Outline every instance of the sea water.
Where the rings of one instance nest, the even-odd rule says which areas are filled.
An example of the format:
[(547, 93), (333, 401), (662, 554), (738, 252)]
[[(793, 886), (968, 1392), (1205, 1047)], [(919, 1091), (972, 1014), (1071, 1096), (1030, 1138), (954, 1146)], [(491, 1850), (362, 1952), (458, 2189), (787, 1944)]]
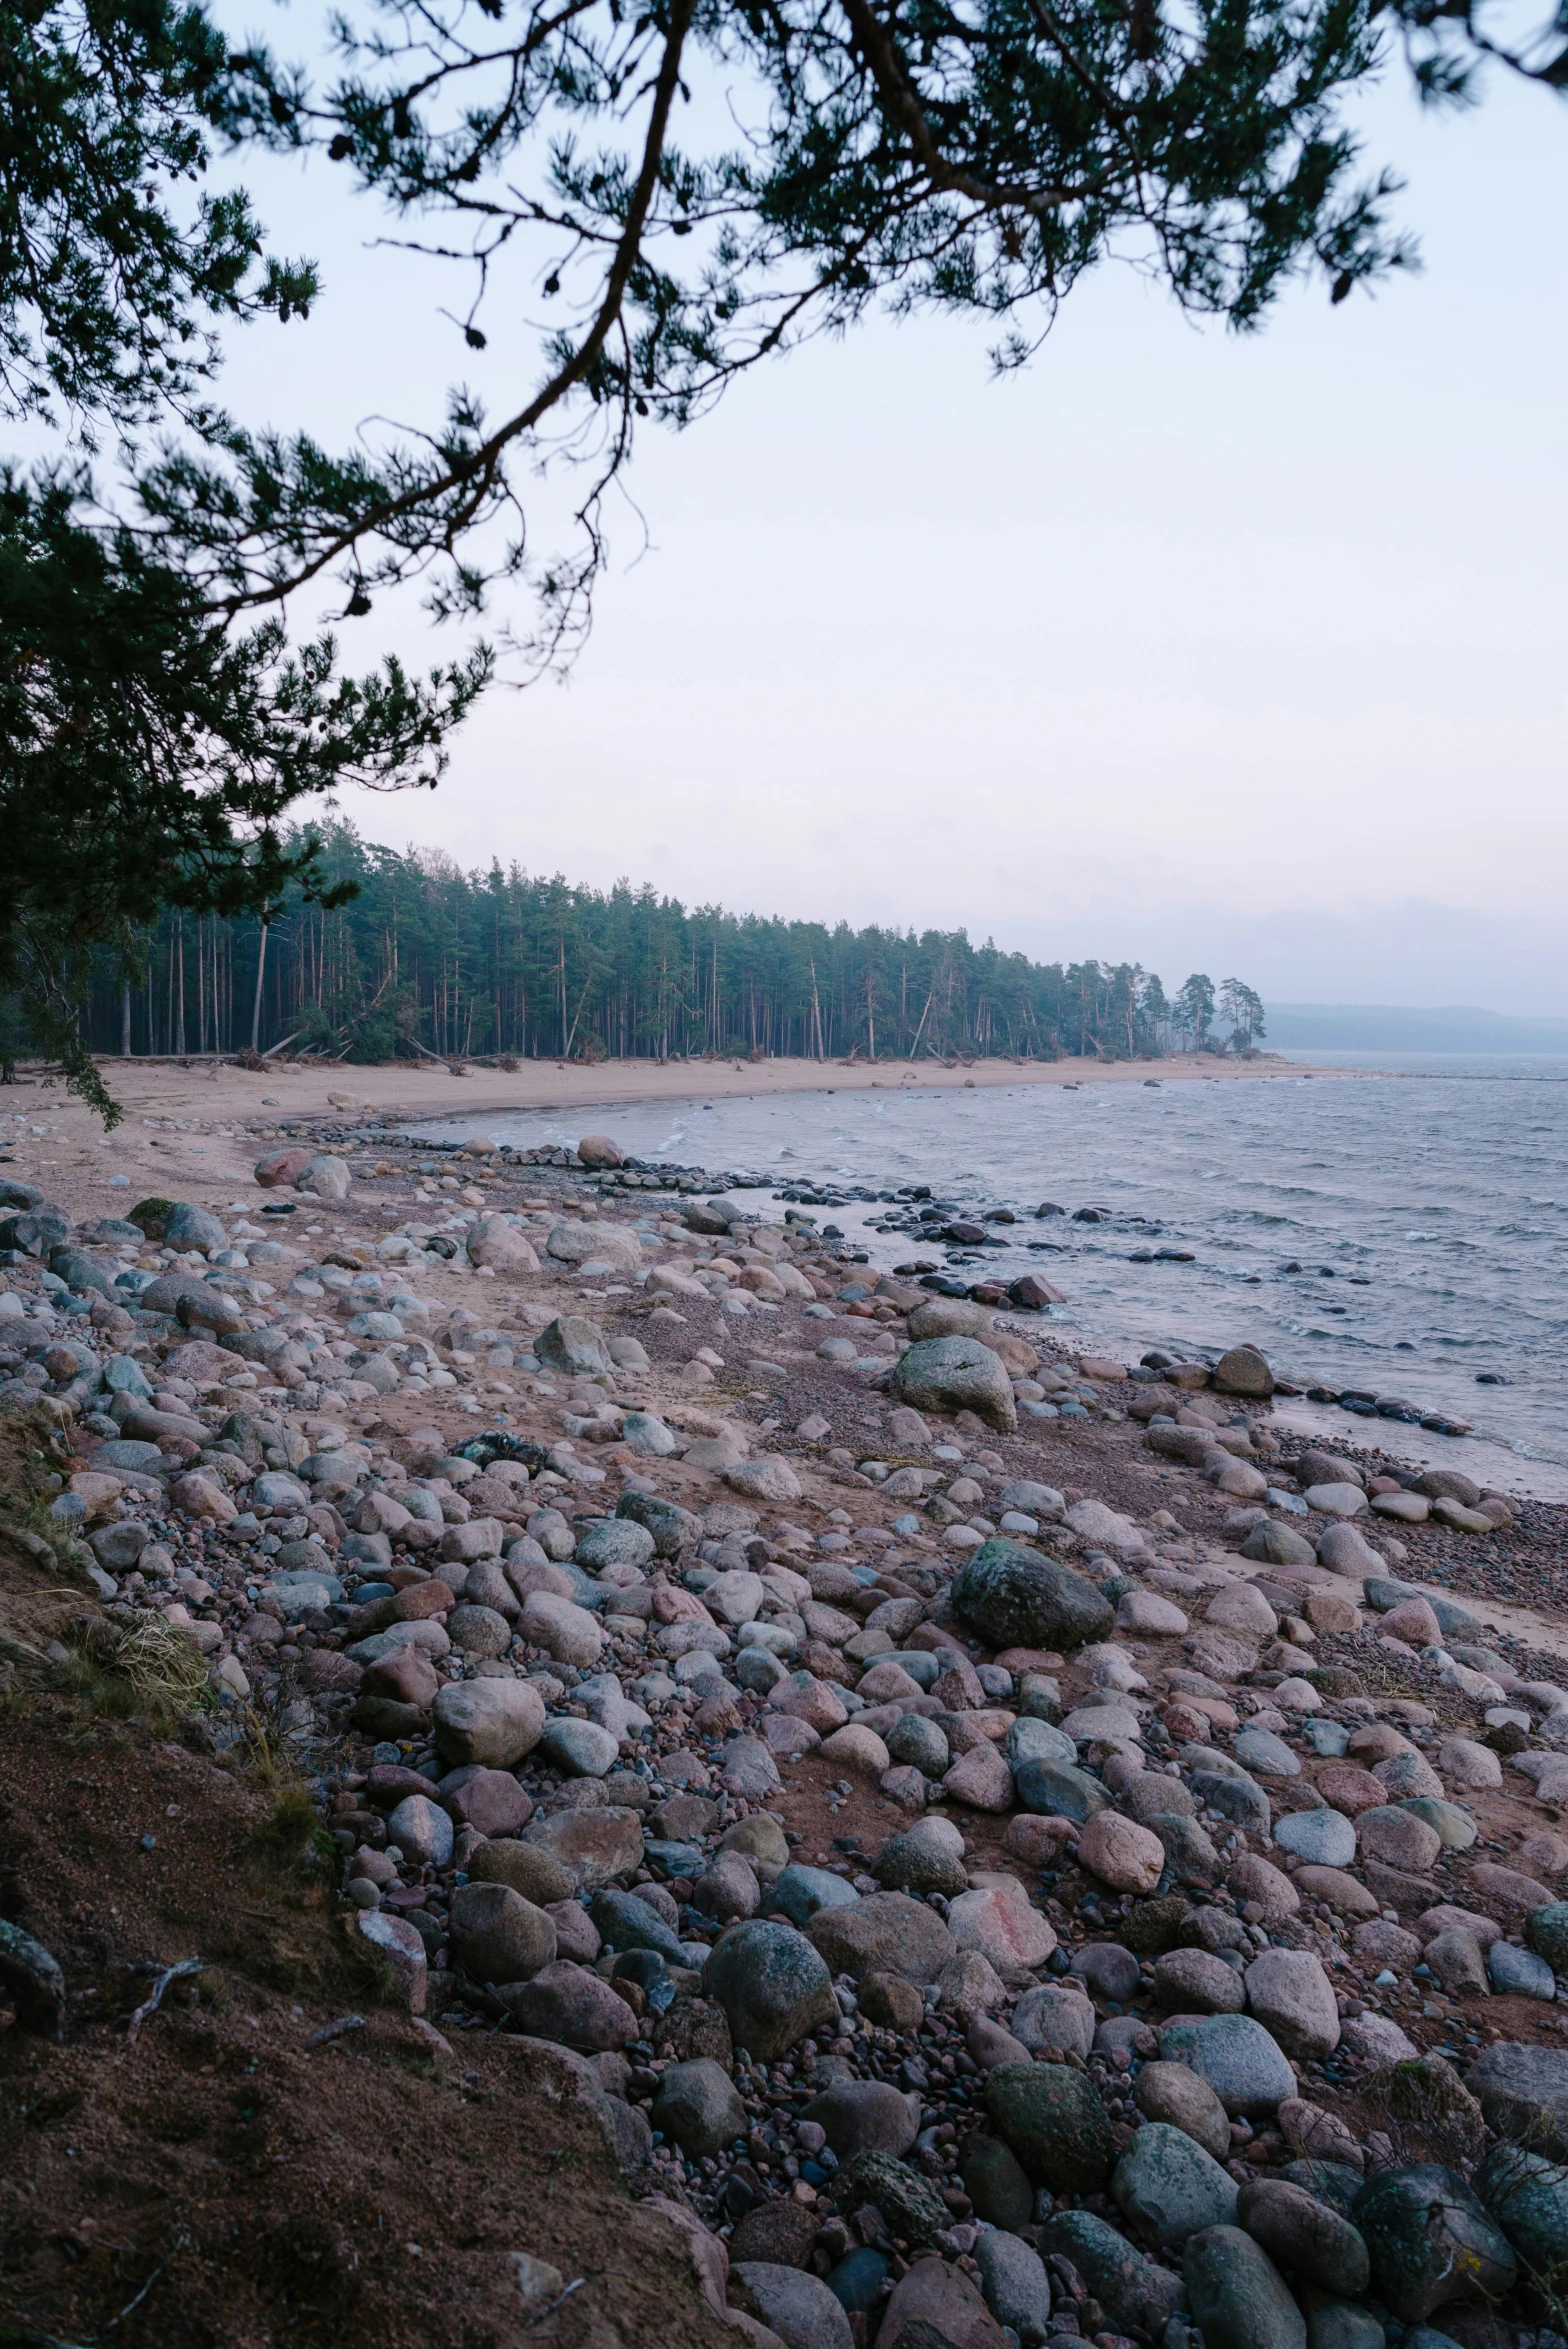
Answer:
[[(1020, 1219), (991, 1229), (1004, 1246), (969, 1252), (952, 1268), (972, 1280), (1038, 1271), (1066, 1296), (1049, 1318), (1075, 1341), (1133, 1357), (1146, 1347), (1217, 1348), (1250, 1341), (1293, 1381), (1397, 1395), (1473, 1423), (1477, 1433), (1537, 1460), (1568, 1464), (1568, 1061), (1548, 1057), (1360, 1056), (1336, 1054), (1333, 1069), (1245, 1080), (1083, 1081), (928, 1091), (889, 1072), (883, 1089), (823, 1089), (709, 1103), (702, 1097), (599, 1108), (588, 1122), (640, 1159), (765, 1175), (770, 1199), (783, 1187), (890, 1192), (928, 1184), (937, 1199), (970, 1214), (1005, 1205)], [(835, 1224), (883, 1270), (916, 1260), (947, 1269), (947, 1247), (874, 1227), (911, 1206), (863, 1199), (808, 1212)], [(412, 1129), (450, 1139), (481, 1130), (521, 1148), (574, 1143), (586, 1123), (578, 1111), (493, 1114)], [(1162, 1248), (1191, 1253), (1193, 1262), (1132, 1261)], [(1075, 1220), (1084, 1207), (1109, 1211), (1099, 1223)], [(1066, 1212), (1037, 1220), (1045, 1202)]]

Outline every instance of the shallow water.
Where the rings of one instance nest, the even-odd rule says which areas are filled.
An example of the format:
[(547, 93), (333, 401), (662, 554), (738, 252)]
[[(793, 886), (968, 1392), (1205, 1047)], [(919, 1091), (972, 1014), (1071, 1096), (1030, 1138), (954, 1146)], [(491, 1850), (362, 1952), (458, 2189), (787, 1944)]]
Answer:
[[(1248, 1083), (1187, 1080), (946, 1092), (824, 1090), (773, 1098), (604, 1108), (591, 1121), (632, 1156), (770, 1175), (779, 1184), (827, 1183), (889, 1191), (920, 1182), (962, 1207), (1011, 1206), (1025, 1221), (998, 1230), (1008, 1246), (978, 1253), (967, 1277), (1039, 1270), (1067, 1295), (1052, 1321), (1114, 1350), (1258, 1343), (1287, 1377), (1402, 1394), (1428, 1411), (1445, 1411), (1525, 1456), (1568, 1465), (1568, 1406), (1561, 1377), (1568, 1323), (1568, 1059), (1382, 1056), (1379, 1074), (1294, 1076)], [(946, 1249), (865, 1228), (889, 1210), (865, 1203), (814, 1212), (867, 1244), (874, 1265), (946, 1261)], [(521, 1147), (575, 1142), (578, 1128), (542, 1111), (411, 1128), (432, 1138), (482, 1131)], [(1190, 1247), (1190, 1263), (1130, 1263), (1133, 1250)], [(1090, 1226), (1071, 1219), (1086, 1204), (1111, 1210), (1111, 1221)], [(1047, 1199), (1069, 1212), (1043, 1222), (1032, 1211)], [(1477, 1386), (1481, 1371), (1506, 1377), (1507, 1386)]]

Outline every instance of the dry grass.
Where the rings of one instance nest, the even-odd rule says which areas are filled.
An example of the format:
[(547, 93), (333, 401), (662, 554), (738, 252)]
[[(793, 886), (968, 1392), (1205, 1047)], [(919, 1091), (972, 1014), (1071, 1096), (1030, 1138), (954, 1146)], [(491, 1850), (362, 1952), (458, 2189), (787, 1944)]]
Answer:
[(213, 1712), (218, 1702), (205, 1659), (195, 1647), (157, 1615), (150, 1614), (127, 1626), (104, 1616), (82, 1616), (67, 1628), (68, 1661), (58, 1668), (57, 1685), (76, 1696), (85, 1714), (120, 1719), (140, 1718), (165, 1730), (192, 1716)]

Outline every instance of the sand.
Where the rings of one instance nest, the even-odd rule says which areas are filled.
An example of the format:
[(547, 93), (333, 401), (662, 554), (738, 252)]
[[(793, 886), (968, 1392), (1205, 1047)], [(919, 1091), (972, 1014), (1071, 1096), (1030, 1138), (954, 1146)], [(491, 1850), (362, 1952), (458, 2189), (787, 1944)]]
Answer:
[[(583, 1134), (595, 1131), (593, 1113), (636, 1102), (874, 1089), (932, 1092), (997, 1086), (1138, 1084), (1144, 1081), (1241, 1083), (1345, 1073), (1302, 1068), (1274, 1056), (1232, 1062), (1205, 1055), (1105, 1064), (1071, 1060), (1036, 1064), (999, 1058), (966, 1064), (826, 1063), (800, 1059), (656, 1061), (623, 1059), (590, 1066), (542, 1060), (522, 1063), (513, 1074), (472, 1064), (460, 1075), (441, 1061), (365, 1066), (273, 1063), (256, 1072), (216, 1058), (103, 1060), (99, 1066), (125, 1120), (109, 1137), (95, 1114), (64, 1091), (63, 1080), (23, 1067), (12, 1087), (0, 1087), (0, 1151), (16, 1178), (37, 1182), (76, 1213), (112, 1205), (107, 1179), (116, 1172), (166, 1194), (177, 1169), (183, 1195), (204, 1201), (249, 1182), (257, 1146), (250, 1136), (151, 1134), (143, 1120), (184, 1119), (224, 1123), (264, 1118), (323, 1117), (364, 1108), (397, 1119), (488, 1116), (526, 1110), (581, 1114)], [(48, 1130), (11, 1139), (15, 1117)]]

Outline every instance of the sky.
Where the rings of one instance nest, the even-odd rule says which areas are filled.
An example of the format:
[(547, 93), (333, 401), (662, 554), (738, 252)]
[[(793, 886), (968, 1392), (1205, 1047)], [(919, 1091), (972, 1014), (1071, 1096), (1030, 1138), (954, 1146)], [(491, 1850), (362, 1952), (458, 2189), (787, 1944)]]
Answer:
[[(1568, 510), (1561, 446), (1568, 129), (1564, 100), (1499, 79), (1473, 115), (1423, 117), (1395, 73), (1364, 112), (1369, 155), (1406, 173), (1400, 216), (1419, 234), (1425, 269), (1331, 310), (1321, 286), (1288, 295), (1253, 337), (1192, 323), (1136, 271), (1111, 266), (1077, 288), (1030, 368), (995, 380), (979, 324), (883, 320), (754, 373), (686, 434), (644, 438), (632, 481), (641, 516), (616, 508), (592, 637), (567, 680), (494, 693), (463, 732), (438, 795), (341, 801), (364, 834), (604, 886), (624, 875), (686, 900), (819, 919), (956, 927), (1041, 958), (1135, 959), (1175, 982), (1195, 967), (1243, 976), (1270, 1000), (1483, 1005), (1506, 1012), (1568, 1013), (1563, 556)], [(337, 440), (371, 412), (430, 419), (448, 377), (469, 380), (499, 412), (536, 373), (521, 282), (486, 317), (490, 350), (468, 354), (441, 313), (461, 296), (438, 265), (372, 247), (377, 221), (314, 168), (246, 159), (245, 172), (278, 243), (322, 258), (327, 294), (306, 328), (258, 329), (237, 344), (225, 391), (242, 413), (310, 423)], [(389, 642), (417, 661), (449, 652), (407, 601), (345, 635), (355, 659)]]

